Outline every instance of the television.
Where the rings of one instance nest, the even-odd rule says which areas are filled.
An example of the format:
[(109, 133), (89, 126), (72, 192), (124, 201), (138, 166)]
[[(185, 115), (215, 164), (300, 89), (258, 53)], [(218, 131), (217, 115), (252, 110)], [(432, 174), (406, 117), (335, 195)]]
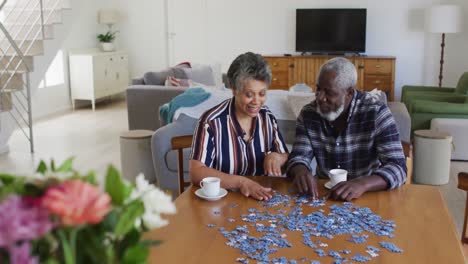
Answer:
[(338, 53), (356, 53), (365, 52), (366, 30), (366, 9), (296, 9), (296, 52), (303, 52)]

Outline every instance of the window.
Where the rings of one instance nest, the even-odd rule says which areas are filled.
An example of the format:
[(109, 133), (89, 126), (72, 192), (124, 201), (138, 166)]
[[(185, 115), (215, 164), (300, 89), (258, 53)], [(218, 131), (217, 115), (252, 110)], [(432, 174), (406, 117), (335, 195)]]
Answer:
[(64, 84), (64, 70), (63, 51), (59, 50), (54, 58), (47, 71), (44, 78), (39, 85), (39, 88), (43, 88), (47, 87), (56, 86)]

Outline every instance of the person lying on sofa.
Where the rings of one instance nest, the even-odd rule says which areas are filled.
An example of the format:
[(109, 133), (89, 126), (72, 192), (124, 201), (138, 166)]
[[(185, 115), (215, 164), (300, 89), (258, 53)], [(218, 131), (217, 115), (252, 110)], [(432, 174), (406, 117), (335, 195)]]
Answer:
[(271, 198), (271, 188), (267, 188), (243, 176), (253, 176), (260, 175), (281, 176), (281, 168), (287, 161), (288, 151), (278, 127), (276, 118), (264, 104), (266, 100), (267, 90), (271, 82), (271, 71), (267, 63), (261, 55), (248, 52), (238, 56), (231, 64), (228, 71), (228, 81), (233, 93), (233, 97), (208, 110), (201, 116), (195, 129), (192, 145), (192, 151), (190, 161), (190, 176), (193, 183), (197, 185), (205, 177), (217, 177), (221, 179), (221, 187), (229, 189), (239, 189), (241, 193), (247, 197), (252, 197), (259, 200), (266, 200)]
[[(321, 66), (317, 82), (316, 99), (310, 103), (304, 106), (298, 118), (296, 128), (296, 138), (289, 159), (287, 170), (288, 177), (293, 178), (294, 184), (299, 192), (311, 194), (317, 198), (317, 178), (328, 178), (329, 170), (337, 168), (348, 170), (347, 180), (339, 183), (332, 187), (329, 196), (334, 199), (349, 201), (359, 197), (365, 192), (396, 188), (404, 183), (406, 179), (406, 163), (397, 127), (391, 112), (385, 104), (374, 99), (368, 93), (359, 91), (354, 89), (357, 82), (357, 73), (354, 65), (348, 60), (344, 58), (333, 58)], [(312, 175), (310, 164), (315, 156), (317, 163), (316, 175)]]

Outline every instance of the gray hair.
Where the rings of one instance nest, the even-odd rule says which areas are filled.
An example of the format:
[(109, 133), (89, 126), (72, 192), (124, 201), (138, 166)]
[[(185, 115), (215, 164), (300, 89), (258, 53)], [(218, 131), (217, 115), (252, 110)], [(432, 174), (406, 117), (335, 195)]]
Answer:
[(357, 72), (355, 67), (353, 63), (351, 63), (348, 59), (341, 57), (337, 57), (332, 59), (331, 59), (326, 62), (320, 68), (319, 75), (319, 79), (322, 73), (329, 72), (335, 72), (336, 76), (332, 83), (335, 86), (340, 89), (346, 89), (351, 87), (355, 87), (357, 83)]
[(271, 83), (272, 76), (270, 67), (264, 58), (260, 54), (256, 54), (251, 52), (247, 52), (238, 56), (232, 63), (229, 68), (227, 74), (229, 85), (231, 89), (235, 92), (241, 91), (244, 87), (246, 81), (251, 80), (255, 80), (265, 82), (268, 87)]

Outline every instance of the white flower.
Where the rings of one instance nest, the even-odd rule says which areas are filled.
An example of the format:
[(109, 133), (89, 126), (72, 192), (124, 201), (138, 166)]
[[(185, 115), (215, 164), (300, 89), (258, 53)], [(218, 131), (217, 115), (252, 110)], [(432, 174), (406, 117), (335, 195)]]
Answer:
[(135, 187), (132, 192), (130, 196), (131, 200), (141, 199), (144, 205), (145, 211), (141, 218), (136, 221), (135, 225), (139, 227), (142, 221), (146, 228), (152, 229), (160, 227), (168, 224), (167, 220), (161, 218), (160, 214), (172, 214), (176, 213), (176, 209), (175, 205), (172, 201), (171, 196), (165, 193), (158, 188), (151, 184), (145, 179), (144, 175), (140, 173), (137, 177), (135, 183)]

